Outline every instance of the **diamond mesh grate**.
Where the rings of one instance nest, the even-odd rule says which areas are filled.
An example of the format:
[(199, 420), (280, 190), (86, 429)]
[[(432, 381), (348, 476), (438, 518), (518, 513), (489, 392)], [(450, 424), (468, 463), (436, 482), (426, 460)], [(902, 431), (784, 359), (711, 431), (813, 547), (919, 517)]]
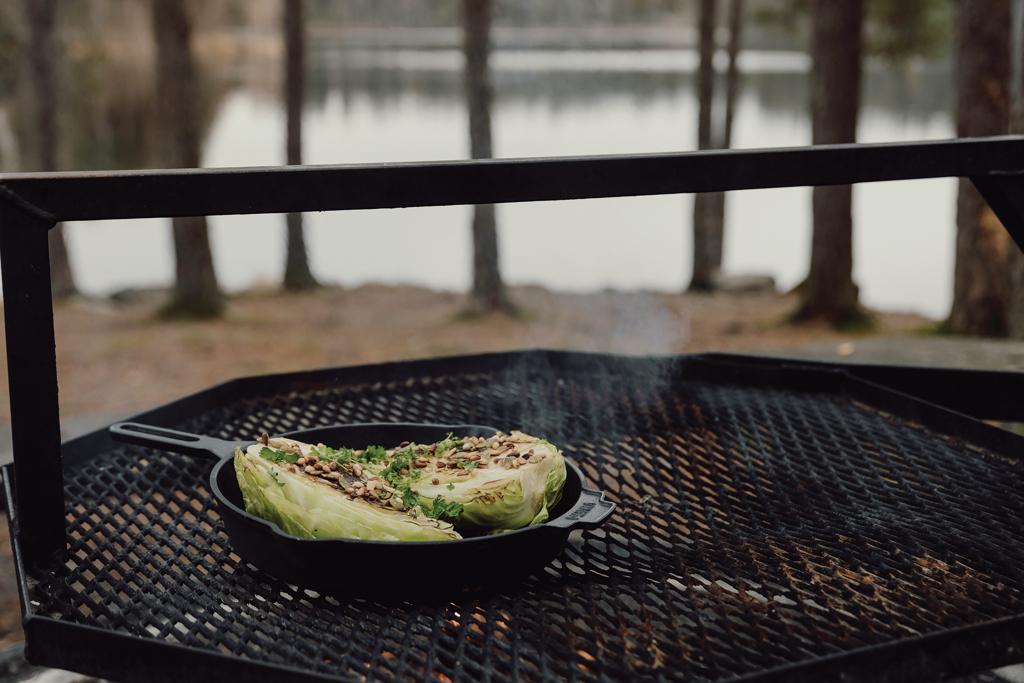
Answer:
[(1024, 580), (1024, 471), (1020, 464), (872, 410), (839, 395), (774, 387), (672, 379), (657, 362), (622, 365), (553, 363), (544, 355), (523, 355), (519, 363), (487, 372), (461, 365), (419, 366), (401, 381), (331, 384), (324, 372), (321, 389), (239, 398), (179, 426), (232, 439), (350, 421), (464, 422), (523, 428), (561, 443), (594, 485), (605, 490), (619, 508), (601, 529), (573, 536), (561, 557), (520, 585), (446, 604), (387, 607), (363, 600), (344, 600), (289, 586), (259, 572), (232, 553), (207, 487), (208, 463), (129, 447), (103, 452), (77, 466), (66, 478), (72, 550), (67, 564), (31, 575), (30, 600), (38, 614), (159, 640), (342, 677), (450, 680), (679, 678), (720, 679), (1020, 613)]

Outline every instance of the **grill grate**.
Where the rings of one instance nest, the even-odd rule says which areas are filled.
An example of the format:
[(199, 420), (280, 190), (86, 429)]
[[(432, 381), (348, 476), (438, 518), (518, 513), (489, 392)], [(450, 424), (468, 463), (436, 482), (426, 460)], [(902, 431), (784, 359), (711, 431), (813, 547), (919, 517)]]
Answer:
[[(604, 362), (601, 357), (533, 353), (508, 355), (492, 368), (469, 360), (400, 365), (384, 379), (328, 371), (279, 385), (284, 391), (238, 395), (175, 426), (233, 439), (342, 422), (379, 421), (463, 422), (522, 428), (556, 441), (619, 506), (601, 529), (574, 535), (560, 558), (521, 584), (443, 604), (385, 606), (360, 599), (340, 599), (287, 585), (261, 573), (232, 553), (206, 484), (210, 465), (181, 456), (107, 444), (71, 467), (66, 477), (71, 552), (63, 565), (29, 569), (29, 600), (35, 614), (115, 632), (338, 677), (456, 680), (631, 679), (638, 677), (715, 680), (740, 676), (1019, 614), (1024, 596), (1024, 469), (1019, 462), (880, 412), (835, 391), (715, 377), (707, 372), (687, 379), (686, 364), (647, 360)], [(846, 660), (847, 673), (858, 671), (856, 661)]]

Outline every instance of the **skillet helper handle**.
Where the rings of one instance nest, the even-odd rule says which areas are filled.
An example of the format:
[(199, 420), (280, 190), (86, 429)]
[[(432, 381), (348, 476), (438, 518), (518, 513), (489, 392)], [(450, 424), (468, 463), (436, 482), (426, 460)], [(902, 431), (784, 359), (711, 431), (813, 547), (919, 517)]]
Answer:
[(564, 515), (555, 520), (549, 522), (549, 526), (567, 529), (595, 529), (613, 512), (616, 507), (614, 503), (606, 499), (603, 492), (586, 489), (582, 489), (579, 499), (574, 507)]
[(188, 455), (216, 459), (220, 459), (232, 455), (236, 447), (245, 447), (246, 442), (231, 441), (145, 424), (129, 422), (122, 422), (111, 425), (108, 429), (109, 433), (114, 440)]

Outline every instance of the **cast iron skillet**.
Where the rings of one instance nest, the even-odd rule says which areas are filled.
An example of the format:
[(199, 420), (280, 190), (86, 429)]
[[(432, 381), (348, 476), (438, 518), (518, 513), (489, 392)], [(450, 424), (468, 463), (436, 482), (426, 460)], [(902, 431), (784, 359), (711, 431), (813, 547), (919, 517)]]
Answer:
[[(579, 467), (566, 460), (567, 476), (562, 497), (546, 523), (506, 533), (451, 541), (393, 542), (346, 539), (308, 540), (286, 534), (276, 525), (245, 512), (232, 461), (235, 448), (247, 448), (253, 441), (231, 441), (126, 421), (108, 428), (114, 440), (218, 460), (210, 475), (210, 485), (233, 550), (246, 561), (279, 578), (299, 586), (337, 593), (368, 594), (422, 592), (424, 585), (432, 589), (475, 587), (522, 577), (556, 557), (572, 530), (596, 528), (616, 507), (600, 492), (586, 489)], [(373, 443), (391, 447), (404, 441), (431, 443), (444, 439), (449, 432), (462, 436), (491, 436), (497, 429), (473, 425), (441, 425), (398, 423), (366, 423), (293, 431), (281, 436), (311, 443), (324, 443), (334, 447), (362, 448)]]

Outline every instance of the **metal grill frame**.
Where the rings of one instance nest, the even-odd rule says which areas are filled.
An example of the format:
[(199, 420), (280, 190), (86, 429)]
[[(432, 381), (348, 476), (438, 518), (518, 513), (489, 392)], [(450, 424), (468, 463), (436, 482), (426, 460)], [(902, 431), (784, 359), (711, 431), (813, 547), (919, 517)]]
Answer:
[[(719, 150), (688, 153), (396, 164), (230, 169), (193, 169), (68, 173), (3, 174), (0, 178), (0, 262), (2, 266), (14, 461), (5, 478), (18, 568), (50, 559), (65, 548), (63, 468), (47, 233), (59, 221), (410, 207), (652, 195), (948, 177), (970, 178), (1020, 247), (1024, 248), (1024, 135), (1002, 137), (868, 145), (835, 145), (763, 150)], [(998, 404), (1006, 415), (1015, 407), (981, 388), (1005, 390), (1021, 384), (1007, 373), (977, 373), (954, 376), (929, 374), (922, 371), (867, 368), (855, 371), (921, 394), (942, 396), (961, 406), (969, 399)], [(59, 633), (41, 634), (27, 603), (22, 603), (30, 648)], [(75, 628), (79, 642), (87, 642), (88, 629)]]
[[(626, 367), (651, 361), (710, 367), (705, 373), (716, 382), (734, 382), (755, 387), (765, 383), (842, 396), (938, 433), (945, 434), (1019, 462), (1022, 437), (987, 424), (976, 418), (871, 381), (876, 367), (795, 361), (730, 354), (698, 354), (669, 357), (628, 357), (533, 349), (525, 352), (497, 353), (248, 377), (232, 380), (140, 414), (131, 419), (164, 426), (178, 425), (241, 397), (278, 395), (315, 390), (328, 385), (386, 384), (446, 370), (475, 374), (492, 372), (535, 358), (542, 367), (590, 363)], [(253, 680), (322, 681), (339, 679), (287, 665), (262, 662), (35, 614), (30, 602), (29, 568), (14, 532), (18, 527), (17, 509), (11, 509), (9, 518), (27, 639), (26, 656), (33, 662), (112, 679), (148, 681), (175, 681), (185, 669), (198, 680)], [(855, 680), (907, 680), (926, 675), (963, 675), (1024, 660), (1024, 614), (874, 644), (752, 673), (739, 679), (749, 681), (846, 679)], [(934, 396), (936, 388), (955, 384), (963, 391), (983, 391), (1002, 378), (1021, 388), (1024, 374), (901, 367), (905, 389)], [(74, 468), (112, 444), (105, 429), (65, 442), (66, 463)], [(1003, 414), (997, 400), (975, 404), (977, 416)], [(12, 464), (3, 467), (5, 494), (10, 500)]]

